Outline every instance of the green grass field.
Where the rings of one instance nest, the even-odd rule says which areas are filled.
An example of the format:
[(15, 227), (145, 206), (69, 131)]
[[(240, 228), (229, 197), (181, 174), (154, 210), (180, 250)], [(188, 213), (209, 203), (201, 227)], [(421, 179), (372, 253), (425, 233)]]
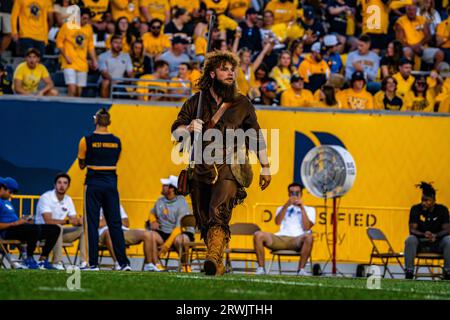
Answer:
[(223, 299), (244, 300), (259, 299), (263, 300), (306, 299), (450, 299), (450, 283), (443, 281), (414, 281), (381, 279), (381, 290), (370, 290), (366, 288), (367, 279), (335, 278), (327, 277), (265, 276), (243, 275), (229, 274), (222, 277), (207, 277), (201, 274), (124, 272), (101, 271), (97, 272), (81, 272), (81, 291), (72, 291), (67, 288), (66, 281), (70, 275), (62, 271), (6, 270), (2, 269), (0, 273), (0, 300), (33, 299), (123, 299), (127, 300), (148, 299), (185, 299), (194, 300)]

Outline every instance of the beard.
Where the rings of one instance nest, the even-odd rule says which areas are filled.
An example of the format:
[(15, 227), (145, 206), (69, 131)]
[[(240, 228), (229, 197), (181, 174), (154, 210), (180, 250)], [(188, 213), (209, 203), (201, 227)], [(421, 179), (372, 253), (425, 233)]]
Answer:
[(212, 87), (214, 91), (218, 96), (222, 98), (224, 102), (232, 102), (235, 98), (237, 94), (237, 92), (236, 83), (234, 82), (230, 85), (226, 84), (219, 80), (215, 79), (213, 79)]

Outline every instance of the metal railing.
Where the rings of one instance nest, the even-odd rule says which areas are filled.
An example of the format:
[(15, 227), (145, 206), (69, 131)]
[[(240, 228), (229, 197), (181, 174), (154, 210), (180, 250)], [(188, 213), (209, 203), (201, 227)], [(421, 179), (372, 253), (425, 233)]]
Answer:
[[(183, 80), (172, 80), (150, 79), (126, 78), (113, 78), (111, 82), (112, 82), (110, 89), (110, 99), (117, 97), (127, 98), (148, 97), (150, 101), (152, 97), (159, 98), (180, 99), (189, 98), (192, 94), (192, 85), (191, 81)], [(143, 89), (147, 90), (147, 93), (143, 93), (137, 92), (137, 89)], [(152, 83), (149, 85), (139, 85), (139, 83)], [(161, 86), (156, 84), (161, 83)]]

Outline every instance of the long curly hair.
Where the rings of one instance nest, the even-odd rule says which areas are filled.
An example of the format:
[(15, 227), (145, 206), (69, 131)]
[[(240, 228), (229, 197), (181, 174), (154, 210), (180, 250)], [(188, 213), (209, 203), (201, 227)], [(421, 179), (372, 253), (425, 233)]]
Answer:
[(213, 82), (213, 78), (211, 78), (210, 73), (226, 63), (230, 63), (233, 67), (233, 68), (237, 68), (239, 64), (239, 60), (237, 56), (230, 52), (225, 52), (215, 51), (207, 54), (204, 65), (203, 72), (202, 76), (198, 79), (197, 85), (200, 90), (207, 90), (212, 87)]

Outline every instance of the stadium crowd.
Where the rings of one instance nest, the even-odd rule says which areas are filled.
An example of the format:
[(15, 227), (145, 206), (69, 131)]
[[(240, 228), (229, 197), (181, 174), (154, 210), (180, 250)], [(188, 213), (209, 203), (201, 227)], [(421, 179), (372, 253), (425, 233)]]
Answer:
[[(112, 85), (116, 85), (113, 96), (125, 99), (182, 101), (197, 89), (195, 84), (200, 75), (207, 48), (207, 35), (211, 32), (211, 50), (227, 50), (237, 53), (241, 66), (236, 70), (238, 90), (257, 104), (293, 107), (319, 107), (363, 110), (367, 109), (442, 112), (450, 112), (450, 24), (448, 0), (245, 0), (55, 0), (0, 0), (1, 34), (0, 55), (25, 56), (25, 60), (16, 66), (3, 63), (0, 67), (0, 92), (26, 95), (39, 95), (100, 96), (106, 98), (111, 96)], [(214, 13), (217, 17), (213, 30), (208, 30), (209, 17)], [(77, 12), (72, 5), (80, 7), (80, 20), (76, 21)]]

